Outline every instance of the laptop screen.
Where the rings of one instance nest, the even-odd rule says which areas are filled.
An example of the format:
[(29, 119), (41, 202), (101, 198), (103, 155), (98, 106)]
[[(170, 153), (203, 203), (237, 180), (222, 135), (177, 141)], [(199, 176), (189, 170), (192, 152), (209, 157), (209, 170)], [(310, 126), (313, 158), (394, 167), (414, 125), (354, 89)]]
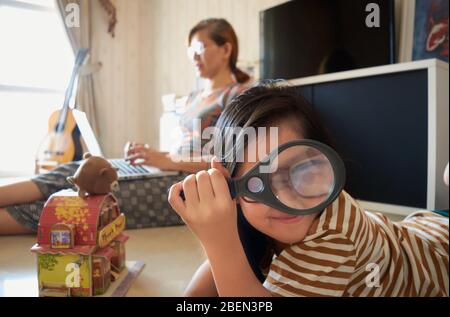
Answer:
[(93, 130), (84, 112), (74, 109), (72, 111), (76, 122), (87, 148), (88, 152), (95, 156), (103, 156), (101, 149)]

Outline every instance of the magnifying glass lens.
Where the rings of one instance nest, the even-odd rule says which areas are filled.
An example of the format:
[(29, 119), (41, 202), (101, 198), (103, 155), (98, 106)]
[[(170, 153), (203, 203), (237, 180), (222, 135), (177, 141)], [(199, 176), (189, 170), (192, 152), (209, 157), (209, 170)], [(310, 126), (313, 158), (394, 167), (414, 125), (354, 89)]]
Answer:
[(332, 166), (327, 157), (319, 150), (310, 146), (300, 145), (288, 148), (280, 153), (277, 158), (272, 164), (271, 168), (270, 183), (272, 191), (279, 201), (285, 205), (291, 208), (302, 210), (310, 209), (316, 207), (328, 199), (332, 193), (334, 185), (334, 174)]

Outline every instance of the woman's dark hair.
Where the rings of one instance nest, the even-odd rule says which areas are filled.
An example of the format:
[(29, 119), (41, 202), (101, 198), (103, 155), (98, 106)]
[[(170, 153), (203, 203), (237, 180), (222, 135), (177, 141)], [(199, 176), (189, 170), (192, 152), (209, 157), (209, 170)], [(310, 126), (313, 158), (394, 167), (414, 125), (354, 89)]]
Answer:
[(190, 32), (188, 38), (188, 43), (190, 44), (194, 35), (198, 32), (202, 30), (207, 30), (210, 38), (213, 41), (219, 46), (222, 46), (227, 43), (231, 43), (232, 49), (229, 62), (229, 66), (236, 79), (240, 83), (244, 83), (250, 80), (250, 76), (241, 70), (237, 66), (237, 62), (239, 51), (238, 39), (236, 34), (232, 26), (227, 20), (223, 19), (213, 18), (203, 20), (193, 27)]
[[(246, 146), (245, 140), (236, 139), (230, 128), (267, 127), (284, 119), (298, 119), (298, 130), (304, 138), (316, 140), (334, 148), (333, 143), (326, 129), (308, 101), (294, 88), (273, 81), (259, 84), (248, 90), (232, 100), (222, 113), (216, 125), (219, 133), (214, 141), (216, 146), (226, 147), (226, 144), (242, 144), (242, 148)], [(261, 264), (269, 259), (273, 248), (273, 241), (250, 225), (243, 215), (242, 211), (238, 205), (238, 232), (249, 263), (258, 279), (263, 282), (265, 278), (261, 270)], [(229, 153), (224, 152), (222, 156), (222, 162), (232, 175), (236, 173), (237, 167), (236, 163), (229, 161)], [(237, 149), (233, 146), (233, 150)]]

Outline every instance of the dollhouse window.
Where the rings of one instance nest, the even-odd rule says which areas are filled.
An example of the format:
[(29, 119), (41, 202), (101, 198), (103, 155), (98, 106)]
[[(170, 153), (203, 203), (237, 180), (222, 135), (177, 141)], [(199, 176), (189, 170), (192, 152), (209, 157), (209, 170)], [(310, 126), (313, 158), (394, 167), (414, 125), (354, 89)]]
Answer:
[(60, 224), (56, 224), (52, 226), (50, 234), (51, 247), (57, 249), (65, 249), (72, 248), (74, 243), (74, 225)]

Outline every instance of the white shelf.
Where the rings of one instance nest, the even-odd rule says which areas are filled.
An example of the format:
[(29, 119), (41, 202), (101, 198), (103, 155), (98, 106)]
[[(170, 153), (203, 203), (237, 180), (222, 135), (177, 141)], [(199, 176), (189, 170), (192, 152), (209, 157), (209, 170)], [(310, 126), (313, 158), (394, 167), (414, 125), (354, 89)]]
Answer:
[(294, 86), (302, 86), (322, 83), (339, 81), (366, 77), (411, 71), (430, 68), (439, 68), (448, 72), (448, 63), (435, 59), (429, 59), (425, 60), (403, 63), (374, 67), (360, 69), (335, 73), (288, 80), (287, 83)]
[[(442, 175), (449, 160), (449, 84), (448, 63), (435, 59), (417, 61), (367, 68), (335, 73), (288, 80), (286, 83), (292, 86), (309, 86), (318, 84), (336, 82), (360, 78), (364, 78), (422, 70), (426, 70), (428, 75), (427, 91), (428, 95), (428, 137), (427, 198), (427, 204), (426, 209), (430, 210), (441, 209), (447, 209), (449, 204), (449, 197), (448, 187), (445, 186), (442, 179)], [(426, 208), (415, 208), (407, 206), (399, 206), (386, 204), (379, 202), (375, 202), (361, 201), (362, 206), (368, 210), (383, 212), (400, 216), (406, 216), (412, 212), (425, 209)]]

